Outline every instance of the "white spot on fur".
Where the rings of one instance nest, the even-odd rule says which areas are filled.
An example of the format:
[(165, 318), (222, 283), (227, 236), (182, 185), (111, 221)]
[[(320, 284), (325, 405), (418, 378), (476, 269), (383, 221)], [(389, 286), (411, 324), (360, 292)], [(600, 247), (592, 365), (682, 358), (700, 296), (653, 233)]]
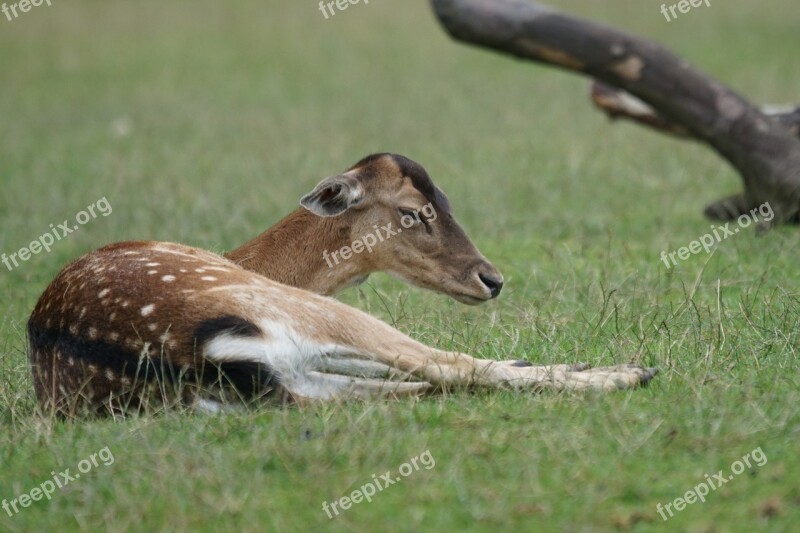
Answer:
[(148, 329), (151, 331), (155, 331), (157, 329), (157, 325), (156, 323), (152, 323), (148, 325)]
[(150, 270), (146, 273), (149, 275), (153, 275), (158, 273), (158, 271), (156, 270)]
[(166, 275), (161, 278), (162, 280), (163, 281), (167, 283), (174, 281), (176, 278), (175, 276), (171, 275)]
[(145, 317), (151, 315), (155, 308), (154, 304), (150, 304), (141, 308), (141, 316)]
[(72, 335), (77, 335), (78, 331), (77, 325), (73, 324), (71, 326), (70, 324), (69, 330)]
[(112, 370), (108, 369), (105, 372), (105, 377), (110, 381), (115, 381), (116, 379), (116, 377)]
[(96, 328), (92, 327), (90, 329), (89, 327), (88, 333), (89, 337), (93, 340), (97, 338), (97, 336), (98, 332)]
[(200, 278), (202, 279), (200, 280), (209, 281), (217, 281), (217, 278), (213, 276), (204, 276)]
[(206, 270), (202, 268), (199, 268), (195, 269), (195, 272), (200, 273), (204, 273), (205, 271)]
[(109, 338), (112, 342), (116, 342), (119, 338), (119, 334), (115, 332), (113, 332), (109, 334)]
[(109, 288), (104, 288), (98, 295), (98, 297), (102, 299), (103, 298), (108, 294), (109, 294), (110, 290)]
[(160, 263), (156, 262), (149, 262), (144, 265), (148, 267), (153, 267), (160, 266)]
[(114, 312), (112, 312), (109, 316), (109, 321), (114, 321), (116, 317), (116, 313)]

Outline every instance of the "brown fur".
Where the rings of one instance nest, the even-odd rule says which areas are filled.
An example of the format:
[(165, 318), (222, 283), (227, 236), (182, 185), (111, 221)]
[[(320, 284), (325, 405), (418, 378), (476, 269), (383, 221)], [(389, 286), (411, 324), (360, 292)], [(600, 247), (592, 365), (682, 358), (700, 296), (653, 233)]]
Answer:
[[(635, 366), (583, 372), (565, 365), (545, 367), (477, 359), (462, 353), (439, 351), (419, 343), (371, 316), (314, 292), (328, 295), (374, 271), (386, 270), (417, 285), (437, 290), (471, 304), (497, 296), (486, 284), (486, 278), (503, 284), (498, 272), (481, 256), (452, 217), (449, 204), (421, 167), (396, 155), (371, 156), (331, 182), (325, 181), (310, 195), (313, 208), (342, 210), (340, 215), (319, 217), (301, 208), (259, 237), (224, 257), (175, 243), (133, 242), (113, 244), (85, 255), (63, 269), (40, 297), (27, 325), (36, 398), (44, 410), (70, 416), (84, 410), (104, 414), (137, 410), (152, 396), (159, 401), (193, 401), (200, 396), (229, 401), (232, 394), (247, 400), (270, 396), (301, 401), (344, 396), (348, 393), (414, 393), (456, 385), (575, 388), (628, 388), (648, 381), (655, 373)], [(383, 243), (373, 254), (357, 255), (335, 268), (328, 268), (321, 255), (370, 232), (373, 225), (399, 219), (398, 208), (418, 208), (428, 202), (438, 211), (436, 222), (419, 224)], [(373, 372), (384, 367), (395, 378), (417, 380), (414, 384), (348, 377), (323, 370), (336, 361)]]

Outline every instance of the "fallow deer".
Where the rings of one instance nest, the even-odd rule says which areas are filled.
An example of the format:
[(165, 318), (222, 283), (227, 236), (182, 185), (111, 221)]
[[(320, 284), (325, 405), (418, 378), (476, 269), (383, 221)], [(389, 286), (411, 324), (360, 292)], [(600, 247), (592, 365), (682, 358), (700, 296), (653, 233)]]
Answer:
[[(465, 386), (508, 387), (523, 389), (625, 389), (647, 383), (658, 371), (634, 365), (589, 369), (584, 365), (535, 366), (528, 362), (487, 360), (425, 346), (370, 315), (325, 296), (363, 280), (372, 272), (383, 270), (424, 288), (442, 292), (471, 305), (496, 297), (503, 285), (502, 275), (480, 254), (453, 218), (448, 200), (421, 166), (400, 155), (380, 154), (366, 158), (344, 173), (325, 179), (301, 200), (301, 208), (251, 242), (224, 256), (191, 247), (166, 242), (126, 242), (105, 246), (67, 265), (42, 294), (27, 325), (35, 391), (41, 408), (66, 417), (87, 409), (100, 415), (138, 409), (150, 398), (178, 398), (207, 410), (217, 410), (223, 406), (272, 397), (296, 401), (326, 400), (354, 396), (399, 396)], [(323, 251), (338, 249), (380, 226), (398, 229), (371, 253), (357, 255), (331, 268), (324, 260)], [(438, 216), (418, 219), (403, 231), (397, 221), (430, 205)]]

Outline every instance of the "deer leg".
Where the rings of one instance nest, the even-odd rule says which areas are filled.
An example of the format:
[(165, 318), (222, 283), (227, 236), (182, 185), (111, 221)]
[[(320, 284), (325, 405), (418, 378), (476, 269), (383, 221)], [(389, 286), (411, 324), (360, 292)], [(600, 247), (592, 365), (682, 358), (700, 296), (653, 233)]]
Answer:
[[(248, 286), (241, 289), (247, 292), (247, 306), (242, 309), (246, 314), (245, 319), (254, 326), (244, 337), (230, 332), (215, 337), (204, 346), (204, 355), (214, 363), (254, 361), (276, 375), (277, 384), (293, 396), (326, 399), (354, 394), (367, 395), (382, 391), (421, 392), (429, 385), (439, 389), (470, 386), (540, 390), (628, 389), (647, 383), (657, 371), (632, 365), (592, 369), (567, 365), (537, 366), (521, 361), (500, 361), (475, 358), (464, 353), (434, 349), (414, 340), (384, 322), (356, 309), (331, 299), (304, 294), (297, 298), (285, 287), (276, 299), (276, 293)], [(294, 314), (303, 320), (285, 320)], [(411, 379), (422, 383), (408, 383)]]
[(368, 399), (377, 398), (391, 398), (416, 397), (430, 390), (432, 386), (426, 382), (401, 382), (377, 379), (367, 379), (312, 371), (307, 373), (302, 386), (291, 389), (290, 392), (295, 400), (326, 400), (360, 398)]
[(606, 391), (631, 388), (648, 383), (657, 373), (657, 369), (648, 369), (635, 365), (623, 365), (612, 367), (590, 369), (587, 365), (556, 365), (544, 366), (532, 365), (524, 361), (498, 361), (475, 358), (463, 353), (438, 350), (427, 346), (414, 340), (383, 322), (355, 309), (343, 306), (328, 315), (341, 318), (343, 322), (330, 329), (331, 337), (324, 339), (326, 343), (349, 346), (349, 352), (394, 368), (438, 387), (463, 386), (507, 387), (521, 389), (585, 390), (590, 389)]

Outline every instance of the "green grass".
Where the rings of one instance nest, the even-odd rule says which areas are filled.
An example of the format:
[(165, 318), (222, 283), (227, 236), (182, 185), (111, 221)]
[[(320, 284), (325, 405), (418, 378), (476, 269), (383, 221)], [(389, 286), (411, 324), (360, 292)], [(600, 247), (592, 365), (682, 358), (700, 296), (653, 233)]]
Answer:
[[(703, 204), (740, 189), (739, 176), (705, 147), (669, 139), (626, 123), (611, 125), (587, 103), (585, 79), (449, 42), (423, 2), (373, 0), (324, 21), (315, 1), (215, 2), (206, 0), (126, 3), (95, 0), (35, 8), (11, 23), (0, 17), (0, 252), (12, 253), (104, 195), (114, 208), (111, 216), (98, 218), (10, 273), (0, 265), (0, 498), (14, 499), (108, 445), (116, 461), (94, 469), (53, 496), (10, 517), (0, 509), (0, 528), (11, 531), (90, 530), (371, 530), (714, 531), (790, 530), (800, 522), (800, 419), (798, 230), (783, 227), (761, 238), (746, 230), (668, 271), (658, 257), (709, 232)], [(388, 149), (421, 162), (451, 198), (457, 216), (478, 246), (507, 277), (501, 299), (473, 309), (379, 276), (340, 297), (427, 343), (492, 358), (524, 357), (543, 363), (585, 361), (601, 366), (635, 360), (662, 370), (649, 389), (607, 395), (459, 393), (416, 401), (365, 403), (263, 411), (219, 418), (173, 414), (150, 418), (53, 424), (36, 416), (25, 354), (24, 324), (40, 293), (66, 261), (105, 243), (130, 239), (167, 239), (219, 251), (232, 248), (278, 220), (320, 179), (344, 168), (367, 153)], [(798, 100), (797, 38), (800, 9), (795, 0), (715, 2), (667, 24), (654, 1), (569, 0), (551, 4), (655, 38), (760, 103)], [(759, 446), (769, 462), (735, 478), (664, 524), (656, 509)], [(437, 462), (329, 521), (321, 507), (427, 450)], [(129, 124), (128, 135), (117, 134), (119, 124)]]

